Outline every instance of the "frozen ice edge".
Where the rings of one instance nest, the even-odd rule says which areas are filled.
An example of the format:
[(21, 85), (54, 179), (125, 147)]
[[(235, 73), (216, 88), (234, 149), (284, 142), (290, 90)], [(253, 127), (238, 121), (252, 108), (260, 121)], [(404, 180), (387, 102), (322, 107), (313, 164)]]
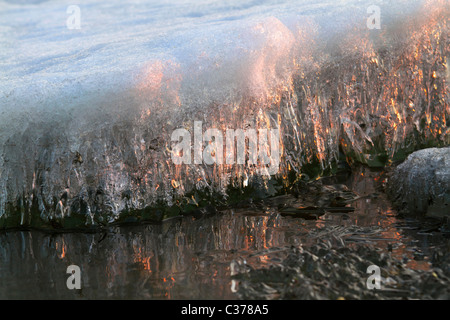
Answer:
[[(87, 202), (88, 223), (92, 222), (96, 211), (109, 212), (103, 223), (114, 222), (125, 209), (143, 209), (161, 199), (167, 200), (169, 206), (178, 194), (171, 189), (170, 180), (173, 171), (155, 168), (163, 182), (160, 193), (153, 194), (157, 184), (151, 183), (142, 187), (141, 182), (149, 165), (157, 166), (167, 157), (158, 138), (161, 134), (161, 123), (166, 133), (193, 118), (203, 116), (211, 122), (219, 110), (228, 112), (234, 103), (242, 101), (242, 88), (255, 94), (284, 82), (290, 77), (291, 65), (284, 53), (289, 46), (276, 48), (273, 44), (296, 42), (288, 23), (294, 18), (288, 15), (278, 19), (255, 15), (239, 27), (245, 29), (249, 26), (263, 26), (262, 36), (244, 31), (238, 39), (234, 38), (236, 25), (221, 24), (203, 37), (210, 46), (205, 59), (198, 55), (206, 45), (191, 34), (175, 36), (176, 44), (186, 40), (188, 52), (167, 49), (148, 56), (143, 48), (146, 43), (140, 42), (141, 49), (128, 62), (127, 55), (111, 60), (114, 50), (102, 58), (103, 51), (108, 51), (108, 43), (91, 43), (88, 47), (75, 49), (73, 54), (46, 56), (37, 61), (24, 57), (14, 58), (15, 49), (5, 50), (10, 56), (2, 68), (1, 96), (0, 167), (0, 215), (12, 212), (6, 204), (19, 211), (18, 225), (28, 225), (35, 214), (27, 213), (34, 205), (42, 219), (61, 216), (66, 204), (59, 204), (67, 196), (69, 210), (75, 198)], [(258, 55), (252, 57), (251, 52), (267, 54), (271, 59), (262, 60), (262, 68), (246, 68)], [(335, 158), (336, 150), (335, 142), (331, 141), (327, 146), (331, 161)], [(224, 176), (215, 187), (223, 195), (228, 179)], [(38, 65), (40, 69), (28, 70), (18, 67), (21, 61), (31, 66)], [(214, 108), (210, 107), (211, 102), (224, 101), (230, 104)], [(313, 28), (308, 30), (306, 40), (316, 40)], [(272, 68), (285, 70), (282, 74), (265, 72)], [(315, 26), (325, 33), (331, 27), (319, 24)], [(156, 149), (154, 158), (148, 156), (148, 148)], [(328, 12), (336, 17), (339, 9), (333, 8)], [(29, 38), (30, 51), (37, 49)], [(204, 175), (205, 168), (200, 168), (196, 175)], [(218, 69), (213, 67), (218, 60), (223, 64)], [(364, 6), (360, 5), (355, 12), (364, 12)], [(72, 57), (81, 57), (72, 65)], [(273, 66), (265, 64), (273, 60), (277, 62)], [(57, 65), (48, 65), (53, 60), (59, 61)], [(252, 114), (254, 108), (250, 106), (247, 114)], [(42, 13), (48, 8), (42, 3)], [(79, 153), (83, 161), (77, 161)], [(318, 21), (327, 21), (323, 16)], [(350, 27), (344, 23), (341, 28)]]

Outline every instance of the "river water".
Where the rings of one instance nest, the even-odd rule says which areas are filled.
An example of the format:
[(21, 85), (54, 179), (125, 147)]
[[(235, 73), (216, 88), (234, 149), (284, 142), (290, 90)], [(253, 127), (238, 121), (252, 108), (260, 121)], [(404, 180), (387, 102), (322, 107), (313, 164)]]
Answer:
[[(233, 265), (245, 265), (252, 269), (262, 269), (280, 265), (292, 247), (308, 249), (318, 243), (327, 242), (331, 248), (351, 248), (364, 247), (389, 255), (389, 259), (403, 263), (405, 272), (427, 272), (432, 269), (431, 261), (433, 252), (437, 250), (448, 250), (449, 237), (430, 222), (398, 217), (380, 190), (386, 175), (383, 171), (373, 171), (363, 167), (355, 169), (351, 175), (324, 179), (324, 184), (343, 182), (352, 190), (356, 190), (360, 198), (352, 203), (355, 212), (326, 214), (312, 220), (282, 216), (277, 208), (268, 204), (247, 204), (200, 216), (188, 216), (171, 219), (158, 224), (134, 225), (111, 227), (103, 233), (46, 233), (39, 231), (9, 231), (0, 233), (0, 298), (38, 299), (237, 299), (241, 297), (239, 289), (240, 281), (232, 279)], [(81, 272), (81, 290), (69, 290), (66, 285), (68, 265), (79, 265)], [(347, 279), (357, 282), (362, 279)], [(361, 287), (361, 293), (368, 289)]]

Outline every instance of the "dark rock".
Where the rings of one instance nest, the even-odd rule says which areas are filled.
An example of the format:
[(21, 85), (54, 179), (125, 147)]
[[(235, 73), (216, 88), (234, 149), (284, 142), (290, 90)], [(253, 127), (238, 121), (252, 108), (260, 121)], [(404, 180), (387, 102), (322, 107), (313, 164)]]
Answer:
[(413, 153), (400, 165), (393, 172), (388, 182), (387, 188), (387, 192), (393, 203), (395, 208), (400, 212), (406, 214), (416, 214), (439, 217), (450, 216), (450, 146), (443, 148), (433, 148), (421, 150)]

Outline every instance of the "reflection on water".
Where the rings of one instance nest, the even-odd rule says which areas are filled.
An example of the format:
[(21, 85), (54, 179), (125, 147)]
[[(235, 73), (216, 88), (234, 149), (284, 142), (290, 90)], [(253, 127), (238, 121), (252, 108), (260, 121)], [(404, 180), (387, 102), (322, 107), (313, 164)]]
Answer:
[[(427, 269), (429, 250), (442, 241), (440, 233), (427, 232), (423, 234), (412, 232), (408, 220), (398, 220), (377, 187), (383, 181), (383, 173), (360, 168), (349, 178), (343, 178), (348, 186), (362, 197), (352, 204), (356, 209), (353, 213), (328, 213), (316, 220), (306, 220), (280, 216), (276, 208), (261, 206), (228, 209), (211, 216), (177, 218), (155, 225), (125, 226), (113, 228), (104, 233), (79, 233), (49, 234), (36, 231), (14, 231), (0, 233), (0, 298), (66, 298), (185, 299), (236, 299), (235, 291), (238, 284), (230, 279), (234, 261), (244, 262), (254, 267), (261, 267), (279, 263), (285, 256), (284, 246), (308, 246), (325, 238), (337, 246), (372, 245), (391, 254), (398, 259), (411, 259), (408, 266), (414, 269)], [(73, 263), (81, 267), (82, 290), (69, 290), (66, 286), (66, 268)]]

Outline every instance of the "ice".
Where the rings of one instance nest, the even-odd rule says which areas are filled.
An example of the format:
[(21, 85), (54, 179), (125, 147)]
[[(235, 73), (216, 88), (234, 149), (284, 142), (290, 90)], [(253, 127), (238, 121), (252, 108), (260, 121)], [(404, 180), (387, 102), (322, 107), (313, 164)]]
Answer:
[[(417, 132), (437, 141), (448, 139), (446, 120), (449, 114), (448, 75), (448, 1), (326, 1), (212, 1), (89, 1), (80, 2), (80, 29), (69, 29), (67, 8), (75, 3), (71, 1), (0, 1), (0, 217), (9, 219), (9, 225), (33, 225), (38, 218), (45, 222), (79, 213), (86, 216), (86, 224), (115, 222), (121, 213), (144, 209), (161, 200), (170, 206), (195, 189), (207, 189), (225, 195), (230, 184), (240, 187), (238, 179), (258, 176), (252, 167), (233, 168), (196, 165), (177, 167), (170, 161), (170, 134), (178, 128), (192, 129), (194, 121), (203, 121), (204, 128), (280, 128), (283, 134), (283, 154), (279, 177), (285, 176), (290, 169), (301, 173), (305, 164), (316, 163), (323, 171), (337, 159), (340, 147), (349, 157), (364, 162), (376, 161), (378, 154), (386, 153), (388, 157), (416, 142), (409, 137)], [(367, 25), (367, 7), (380, 6), (382, 30), (368, 30)]]

